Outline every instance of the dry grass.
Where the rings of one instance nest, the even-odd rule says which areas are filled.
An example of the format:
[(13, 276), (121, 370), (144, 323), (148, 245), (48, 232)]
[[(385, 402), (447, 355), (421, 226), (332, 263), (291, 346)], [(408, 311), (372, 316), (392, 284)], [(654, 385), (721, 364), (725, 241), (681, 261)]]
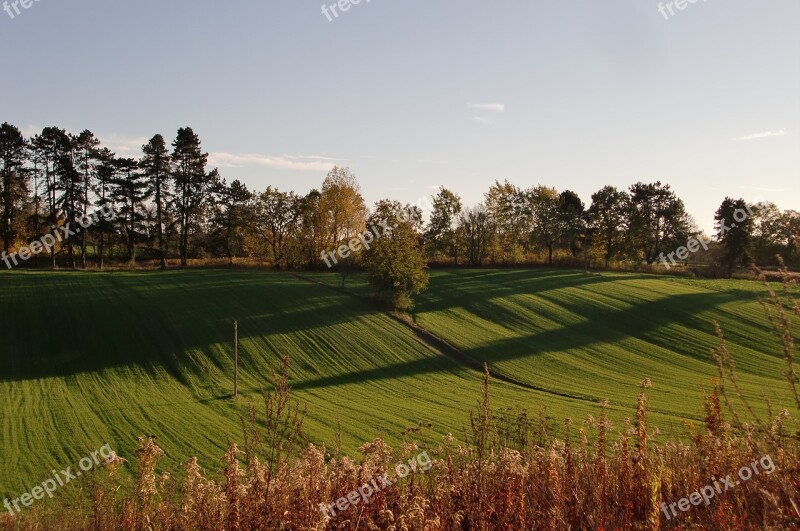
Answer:
[[(0, 529), (233, 529), (388, 529), (407, 530), (628, 529), (689, 528), (708, 529), (800, 529), (800, 433), (789, 433), (787, 409), (760, 419), (746, 403), (743, 413), (733, 410), (731, 395), (739, 395), (734, 362), (718, 326), (720, 341), (713, 354), (719, 370), (705, 404), (704, 426), (686, 425), (686, 439), (658, 442), (659, 434), (648, 429), (648, 379), (642, 382), (636, 410), (623, 426), (611, 427), (606, 414), (607, 401), (598, 405), (598, 418), (589, 418), (577, 425), (567, 420), (561, 437), (553, 437), (544, 417), (530, 419), (525, 411), (492, 411), (488, 369), (483, 391), (462, 443), (450, 434), (435, 446), (422, 448), (414, 441), (392, 449), (379, 439), (363, 445), (359, 462), (306, 442), (302, 429), (304, 411), (293, 402), (287, 382), (288, 360), (277, 379), (274, 392), (264, 396), (265, 422), (259, 423), (254, 409), (243, 422), (244, 450), (232, 444), (224, 457), (225, 473), (218, 481), (206, 476), (195, 459), (189, 461), (180, 479), (156, 471), (162, 451), (153, 439), (141, 439), (131, 486), (117, 476), (117, 465), (99, 469), (86, 485), (82, 504), (60, 510), (36, 506), (18, 519), (0, 515)], [(796, 281), (785, 274), (778, 290), (767, 284), (768, 295), (762, 302), (784, 346), (785, 376), (800, 409), (790, 313), (799, 314)], [(423, 449), (433, 458), (433, 467), (425, 473), (413, 474), (332, 519), (324, 515), (318, 505), (331, 503), (369, 481), (419, 453)], [(738, 469), (769, 455), (775, 467), (775, 473), (758, 475), (700, 505), (667, 520), (662, 508), (729, 474), (735, 480)]]

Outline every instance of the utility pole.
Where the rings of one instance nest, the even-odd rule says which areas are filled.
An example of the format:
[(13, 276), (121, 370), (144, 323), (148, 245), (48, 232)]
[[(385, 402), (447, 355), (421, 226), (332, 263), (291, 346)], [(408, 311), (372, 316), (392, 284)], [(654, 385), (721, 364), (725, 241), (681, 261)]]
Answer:
[(238, 398), (238, 321), (234, 321), (234, 352), (235, 356), (234, 373), (234, 398)]

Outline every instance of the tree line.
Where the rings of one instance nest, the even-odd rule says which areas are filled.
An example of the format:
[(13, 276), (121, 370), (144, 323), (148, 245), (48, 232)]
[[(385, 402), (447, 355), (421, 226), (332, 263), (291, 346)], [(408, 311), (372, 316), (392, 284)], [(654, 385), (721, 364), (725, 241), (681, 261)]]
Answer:
[[(73, 224), (96, 208), (114, 208), (115, 220), (104, 220), (33, 259), (34, 264), (75, 268), (102, 267), (109, 261), (136, 264), (138, 260), (156, 261), (164, 269), (168, 259), (176, 259), (186, 268), (190, 259), (225, 258), (232, 263), (237, 257), (265, 261), (279, 269), (321, 268), (325, 252), (347, 243), (365, 229), (375, 216), (418, 207), (385, 200), (368, 209), (356, 179), (348, 168), (333, 167), (319, 188), (302, 194), (270, 187), (254, 192), (238, 180), (228, 183), (216, 168), (210, 169), (198, 135), (189, 127), (180, 128), (170, 145), (159, 133), (143, 145), (139, 158), (121, 157), (112, 152), (88, 129), (76, 135), (58, 127), (46, 127), (28, 139), (13, 124), (0, 125), (0, 229), (6, 253), (65, 224)], [(588, 207), (575, 192), (539, 185), (524, 189), (507, 182), (494, 182), (479, 205), (464, 206), (458, 194), (443, 187), (433, 196), (427, 222), (414, 216), (402, 241), (404, 259), (414, 261), (410, 253), (421, 253), (425, 263), (481, 265), (506, 265), (536, 262), (608, 267), (613, 263), (654, 264), (700, 232), (680, 199), (668, 184), (638, 182), (624, 190), (607, 185), (592, 195)], [(759, 203), (746, 221), (727, 231), (717, 231), (713, 259), (730, 272), (735, 266), (773, 263), (777, 254), (788, 264), (800, 264), (800, 213), (780, 210), (774, 203)], [(716, 214), (717, 221), (729, 220), (744, 201), (726, 197)], [(366, 263), (367, 253), (336, 265), (342, 270)]]

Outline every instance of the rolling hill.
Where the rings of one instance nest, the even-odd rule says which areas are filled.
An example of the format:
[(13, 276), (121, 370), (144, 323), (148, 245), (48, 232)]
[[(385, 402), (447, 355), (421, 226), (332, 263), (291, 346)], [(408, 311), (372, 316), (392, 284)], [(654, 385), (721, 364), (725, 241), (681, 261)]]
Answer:
[[(407, 427), (431, 424), (419, 437), (433, 444), (449, 431), (459, 437), (480, 394), (481, 373), (474, 368), (485, 361), (499, 374), (491, 390), (494, 407), (544, 408), (552, 419), (580, 419), (597, 412), (599, 399), (611, 398), (611, 415), (618, 429), (623, 418), (631, 416), (640, 379), (653, 378), (651, 423), (667, 431), (680, 429), (682, 419), (700, 419), (702, 399), (714, 370), (707, 351), (716, 341), (710, 321), (717, 318), (728, 333), (746, 393), (757, 398), (763, 390), (778, 407), (788, 402), (777, 343), (755, 298), (761, 287), (749, 282), (710, 282), (625, 274), (586, 275), (569, 271), (523, 270), (450, 270), (433, 272), (429, 291), (421, 297), (413, 315), (417, 324), (453, 348), (441, 349), (414, 330), (381, 311), (366, 295), (364, 276), (348, 281), (346, 290), (337, 290), (338, 276), (298, 275), (241, 270), (191, 270), (162, 272), (17, 272), (0, 274), (0, 340), (5, 364), (0, 377), (0, 398), (4, 405), (0, 428), (0, 496), (16, 495), (41, 481), (52, 468), (61, 469), (108, 442), (123, 456), (131, 456), (138, 435), (154, 434), (167, 454), (166, 465), (175, 468), (193, 455), (208, 469), (217, 469), (228, 441), (241, 441), (241, 419), (249, 403), (260, 404), (260, 387), (268, 387), (283, 355), (291, 358), (291, 384), (297, 399), (309, 407), (305, 428), (312, 441), (333, 447), (339, 424), (344, 449), (352, 454), (361, 443), (381, 436), (397, 443)], [(240, 322), (240, 399), (232, 400), (232, 321)]]

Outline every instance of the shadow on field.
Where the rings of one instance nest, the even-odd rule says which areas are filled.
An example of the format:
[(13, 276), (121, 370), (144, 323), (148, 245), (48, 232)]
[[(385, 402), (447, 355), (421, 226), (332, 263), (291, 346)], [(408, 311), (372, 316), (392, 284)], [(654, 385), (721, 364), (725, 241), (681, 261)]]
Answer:
[(627, 274), (623, 275), (608, 273), (587, 275), (581, 271), (527, 269), (523, 270), (442, 270), (435, 272), (432, 280), (436, 285), (436, 291), (448, 294), (448, 298), (438, 297), (429, 291), (422, 295), (416, 307), (416, 312), (420, 313), (441, 311), (495, 298), (516, 295), (540, 295), (547, 292), (560, 289), (581, 287), (623, 280), (636, 280), (653, 279), (653, 276)]
[(293, 390), (303, 390), (327, 387), (395, 379), (403, 377), (413, 377), (421, 375), (447, 371), (456, 374), (461, 369), (445, 356), (434, 358), (428, 358), (412, 361), (388, 365), (376, 368), (298, 382), (293, 382), (291, 386)]
[[(696, 314), (736, 299), (734, 295), (723, 293), (698, 293), (671, 295), (658, 300), (635, 304), (623, 310), (611, 311), (604, 307), (592, 304), (570, 304), (555, 296), (536, 293), (564, 307), (586, 319), (579, 323), (494, 342), (480, 348), (460, 350), (461, 366), (478, 371), (483, 362), (494, 363), (537, 356), (545, 353), (590, 347), (596, 344), (610, 343), (632, 338), (646, 339), (647, 335), (665, 327), (677, 325), (694, 329), (711, 326), (705, 320), (698, 318)], [(414, 362), (397, 364), (385, 367), (353, 372), (336, 376), (304, 381), (292, 385), (296, 389), (307, 389), (395, 378), (400, 376), (428, 374), (448, 369), (427, 359)], [(688, 350), (690, 355), (707, 361), (707, 350)], [(486, 304), (483, 298), (495, 296), (490, 290), (481, 292), (482, 297), (473, 304)], [(587, 398), (579, 395), (566, 395), (579, 399)], [(532, 382), (523, 382), (519, 385), (531, 386)], [(535, 390), (546, 390), (532, 385)]]
[(219, 270), (192, 270), (160, 272), (41, 272), (4, 275), (0, 299), (0, 337), (4, 366), (0, 381), (14, 381), (63, 376), (123, 367), (140, 367), (147, 371), (165, 370), (184, 384), (191, 373), (207, 376), (214, 367), (228, 371), (232, 364), (233, 320), (238, 318), (240, 341), (252, 340), (269, 344), (269, 336), (307, 331), (354, 321), (375, 313), (370, 305), (282, 274)]
[[(712, 331), (710, 323), (696, 315), (722, 304), (737, 300), (735, 296), (723, 293), (698, 293), (667, 296), (658, 300), (634, 304), (623, 310), (611, 311), (599, 305), (569, 303), (561, 298), (540, 294), (541, 297), (565, 308), (584, 319), (580, 322), (556, 329), (532, 333), (525, 336), (505, 339), (474, 349), (465, 349), (466, 354), (480, 361), (497, 362), (560, 351), (585, 348), (598, 344), (617, 342), (633, 338), (653, 341), (648, 335), (663, 328), (679, 326), (688, 329)], [(685, 354), (704, 361), (708, 360), (707, 350), (687, 350)]]

